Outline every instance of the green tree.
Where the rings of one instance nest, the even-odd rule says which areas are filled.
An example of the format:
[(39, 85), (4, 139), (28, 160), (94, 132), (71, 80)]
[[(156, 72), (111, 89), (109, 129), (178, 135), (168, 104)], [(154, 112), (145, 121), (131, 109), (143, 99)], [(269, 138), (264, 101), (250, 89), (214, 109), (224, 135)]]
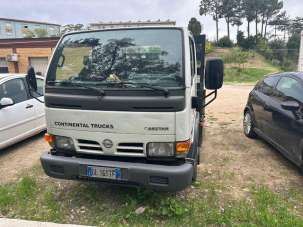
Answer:
[(223, 0), (201, 0), (200, 5), (200, 15), (211, 15), (215, 21), (216, 23), (216, 41), (218, 44), (219, 38), (219, 19), (223, 18), (222, 17), (222, 10)]
[(242, 4), (243, 16), (246, 20), (247, 22), (247, 36), (250, 37), (250, 24), (255, 18), (254, 9), (255, 5), (254, 7), (254, 1), (250, 0), (243, 0)]
[(46, 29), (41, 28), (37, 28), (34, 30), (35, 36), (35, 37), (40, 38), (47, 37), (48, 35), (48, 33)]
[(229, 40), (230, 38), (230, 25), (236, 24), (240, 24), (241, 20), (239, 20), (239, 16), (241, 11), (240, 5), (238, 0), (223, 0), (222, 3), (222, 11), (221, 9), (222, 17), (224, 17), (225, 18), (227, 26), (227, 36)]
[(80, 31), (84, 29), (84, 25), (82, 24), (67, 24), (61, 27), (61, 35), (62, 35), (69, 32), (76, 31)]
[(201, 23), (195, 18), (191, 18), (190, 22), (189, 20), (188, 29), (194, 34), (192, 35), (197, 36), (201, 34), (202, 28)]

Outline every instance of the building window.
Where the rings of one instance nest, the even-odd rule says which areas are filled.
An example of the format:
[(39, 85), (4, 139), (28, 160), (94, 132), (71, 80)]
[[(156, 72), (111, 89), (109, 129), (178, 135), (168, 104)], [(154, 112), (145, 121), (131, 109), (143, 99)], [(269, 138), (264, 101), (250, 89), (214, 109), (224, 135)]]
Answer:
[(13, 31), (13, 27), (11, 23), (6, 23), (5, 26), (5, 33), (9, 35), (12, 35)]
[(8, 73), (9, 72), (8, 69), (8, 64), (6, 58), (0, 58), (0, 73)]

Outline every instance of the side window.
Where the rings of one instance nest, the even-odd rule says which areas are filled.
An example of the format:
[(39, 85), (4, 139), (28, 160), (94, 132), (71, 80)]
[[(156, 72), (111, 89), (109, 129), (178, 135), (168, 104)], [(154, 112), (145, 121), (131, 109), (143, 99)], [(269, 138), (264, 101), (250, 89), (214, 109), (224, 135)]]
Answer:
[(278, 76), (270, 76), (268, 77), (267, 77), (261, 82), (260, 83), (258, 86), (258, 90), (263, 93), (267, 95), (273, 95), (273, 90), (277, 83), (279, 78)]
[(12, 79), (2, 84), (3, 96), (11, 98), (15, 103), (19, 103), (27, 100), (28, 98), (28, 96), (25, 85), (22, 79)]
[(33, 92), (33, 95), (36, 97), (41, 97), (39, 96), (43, 95), (43, 91), (44, 81), (41, 79), (37, 78), (37, 93)]
[(195, 52), (195, 48), (193, 40), (190, 38), (189, 37), (190, 49), (190, 54), (191, 70), (191, 76), (194, 77), (196, 70), (196, 64), (195, 60), (196, 62), (195, 55), (196, 57)]
[(280, 94), (286, 98), (292, 98), (303, 103), (303, 88), (302, 86), (296, 79), (288, 77), (283, 77), (279, 82), (277, 86), (277, 90)]

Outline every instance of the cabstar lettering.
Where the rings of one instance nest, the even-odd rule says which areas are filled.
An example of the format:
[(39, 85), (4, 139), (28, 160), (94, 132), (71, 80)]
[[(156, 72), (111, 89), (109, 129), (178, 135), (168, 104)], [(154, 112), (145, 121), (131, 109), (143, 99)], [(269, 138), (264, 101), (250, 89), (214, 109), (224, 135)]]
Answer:
[(170, 129), (167, 127), (145, 127), (144, 130), (151, 131), (167, 131)]
[(61, 122), (55, 121), (54, 124), (55, 126), (60, 127), (66, 127), (83, 128), (89, 128), (110, 129), (114, 129), (114, 126), (111, 124), (104, 124), (92, 123), (90, 124), (86, 123), (70, 122)]

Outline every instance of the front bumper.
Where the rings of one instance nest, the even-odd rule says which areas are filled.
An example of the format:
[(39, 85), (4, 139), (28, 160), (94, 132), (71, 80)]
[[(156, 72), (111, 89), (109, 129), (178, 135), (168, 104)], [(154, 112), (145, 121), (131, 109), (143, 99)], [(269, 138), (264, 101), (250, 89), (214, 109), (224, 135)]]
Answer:
[[(155, 190), (172, 191), (179, 191), (190, 185), (192, 181), (193, 169), (193, 165), (190, 163), (186, 163), (179, 165), (170, 166), (166, 165), (161, 165), (141, 163), (127, 162), (91, 159), (51, 155), (50, 153), (46, 152), (40, 158), (44, 170), (48, 176), (56, 178), (67, 179), (91, 180), (102, 181), (119, 184), (134, 185), (141, 186)], [(97, 178), (88, 178), (86, 175), (87, 166), (117, 167), (121, 169), (123, 178), (120, 180), (108, 180)]]

